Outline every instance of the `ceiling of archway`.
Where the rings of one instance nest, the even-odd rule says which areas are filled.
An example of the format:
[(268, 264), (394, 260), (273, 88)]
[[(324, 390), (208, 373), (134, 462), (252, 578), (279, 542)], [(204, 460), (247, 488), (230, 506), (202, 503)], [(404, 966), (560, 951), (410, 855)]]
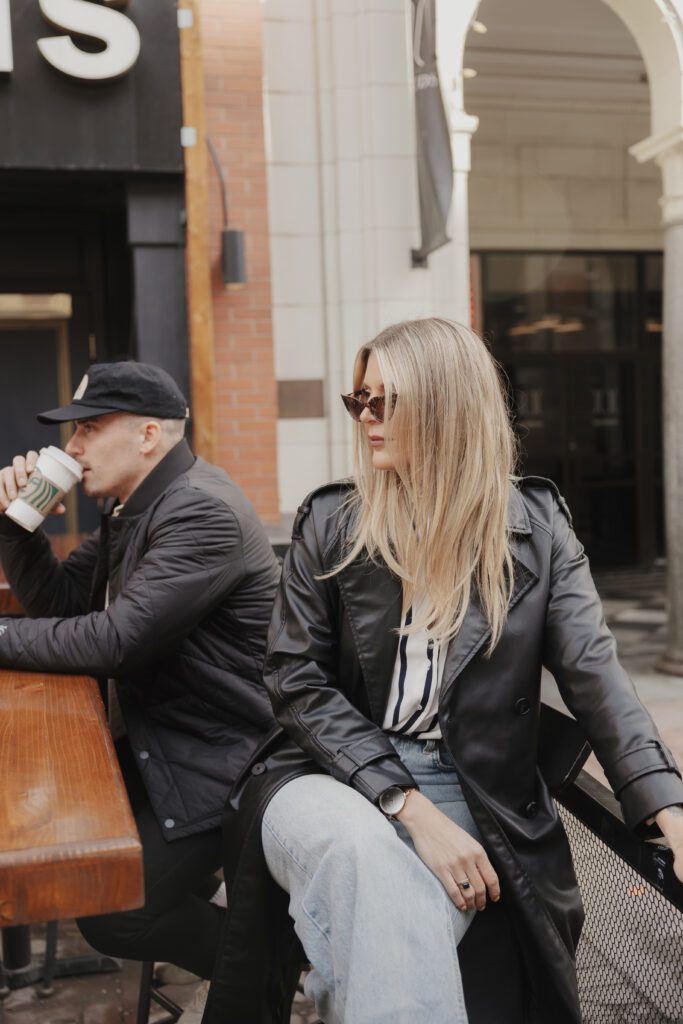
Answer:
[(569, 99), (588, 101), (592, 99), (647, 106), (649, 98), (644, 65), (636, 44), (625, 25), (602, 0), (481, 0), (478, 17), (489, 29), (484, 36), (470, 31), (465, 52), (465, 66), (475, 69), (478, 76), (465, 82), (466, 108), (472, 111), (488, 99), (502, 96), (518, 99), (558, 100)]

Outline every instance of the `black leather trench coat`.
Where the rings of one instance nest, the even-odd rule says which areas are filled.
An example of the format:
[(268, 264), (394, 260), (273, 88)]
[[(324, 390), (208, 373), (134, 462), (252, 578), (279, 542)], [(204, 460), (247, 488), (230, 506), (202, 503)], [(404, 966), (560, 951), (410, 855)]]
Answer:
[[(478, 914), (461, 948), (461, 961), (468, 943), (479, 952), (463, 971), (471, 1024), (524, 1020), (547, 1024), (576, 1024), (580, 1019), (573, 957), (584, 917), (567, 839), (538, 763), (541, 669), (545, 664), (554, 675), (566, 703), (584, 729), (620, 801), (627, 824), (636, 831), (663, 806), (683, 802), (683, 787), (676, 765), (618, 661), (583, 551), (574, 534), (567, 508), (554, 485), (536, 477), (511, 484), (508, 519), (514, 555), (514, 587), (507, 625), (491, 657), (485, 656), (490, 630), (475, 599), (458, 636), (448, 648), (439, 709), (443, 737), (454, 757), (463, 791), (502, 886), (501, 904)], [(414, 784), (381, 728), (392, 675), (401, 610), (401, 583), (384, 567), (360, 558), (332, 579), (318, 577), (337, 563), (340, 548), (339, 509), (351, 486), (342, 482), (313, 492), (299, 511), (273, 614), (265, 676), (275, 713), (288, 738), (274, 730), (236, 786), (228, 806), (226, 863), (231, 890), (226, 934), (203, 1024), (285, 1021), (287, 969), (296, 966), (297, 950), (286, 927), (286, 898), (269, 879), (260, 847), (260, 818), (269, 798), (286, 780), (306, 770), (325, 770), (374, 802), (387, 786)], [(300, 756), (292, 739), (311, 760)]]

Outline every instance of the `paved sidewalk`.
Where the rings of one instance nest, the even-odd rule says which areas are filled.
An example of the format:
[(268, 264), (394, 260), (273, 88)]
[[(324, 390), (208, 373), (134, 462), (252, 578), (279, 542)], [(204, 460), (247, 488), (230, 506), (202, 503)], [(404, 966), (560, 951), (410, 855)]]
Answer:
[[(47, 998), (41, 998), (38, 993), (39, 986), (35, 985), (11, 992), (4, 1001), (0, 1001), (0, 1024), (135, 1024), (141, 965), (124, 960), (121, 972), (86, 977), (58, 979), (54, 984), (54, 995)], [(72, 920), (60, 924), (59, 953), (63, 956), (76, 956), (91, 952)], [(311, 1024), (318, 1019), (312, 1004), (302, 996), (296, 995), (290, 1024)], [(165, 986), (163, 992), (182, 1006), (189, 1004), (195, 992), (196, 984)], [(32, 946), (34, 957), (39, 958), (44, 951), (44, 928), (38, 927), (32, 929)], [(150, 1024), (160, 1024), (169, 1017), (161, 1008), (153, 1006), (150, 1016)]]
[[(654, 671), (655, 660), (665, 646), (666, 620), (663, 573), (654, 572), (646, 575), (634, 573), (616, 573), (599, 577), (598, 586), (603, 597), (606, 619), (616, 637), (620, 656), (632, 679), (641, 698), (652, 714), (666, 743), (670, 746), (679, 763), (683, 766), (683, 678), (664, 676)], [(121, 973), (78, 979), (59, 979), (55, 984), (55, 995), (47, 999), (39, 999), (35, 986), (11, 993), (0, 1007), (0, 1024), (134, 1024), (139, 976), (139, 965), (125, 963)], [(73, 922), (65, 922), (60, 928), (60, 954), (77, 955), (88, 951)], [(310, 1024), (317, 1019), (312, 1006), (302, 997), (297, 997), (291, 1024)], [(168, 994), (184, 1005), (191, 1000), (195, 985), (168, 987)], [(34, 953), (38, 957), (44, 948), (44, 938), (40, 928), (33, 930)], [(552, 678), (544, 681), (545, 696), (553, 703), (559, 699)], [(588, 766), (595, 776), (605, 778), (596, 762)], [(151, 1024), (164, 1018), (160, 1010), (152, 1015)]]

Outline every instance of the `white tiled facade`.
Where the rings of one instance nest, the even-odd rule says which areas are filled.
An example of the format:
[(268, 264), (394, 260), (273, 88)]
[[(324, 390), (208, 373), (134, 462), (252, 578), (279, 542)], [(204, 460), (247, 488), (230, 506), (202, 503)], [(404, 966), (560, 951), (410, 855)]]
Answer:
[(278, 380), (324, 380), (326, 418), (279, 421), (280, 489), (282, 512), (292, 512), (311, 488), (350, 471), (350, 428), (338, 395), (350, 388), (353, 358), (360, 344), (392, 320), (434, 311), (432, 271), (411, 268), (411, 251), (420, 241), (412, 86), (410, 5), (401, 0), (314, 0), (306, 3), (268, 0), (263, 5), (264, 26), (265, 98), (276, 371)]
[[(350, 428), (337, 395), (350, 387), (353, 356), (361, 343), (391, 321), (434, 312), (468, 320), (467, 268), (470, 236), (473, 249), (657, 249), (662, 247), (660, 216), (661, 174), (654, 162), (639, 164), (627, 150), (654, 130), (663, 130), (676, 105), (651, 57), (665, 45), (653, 36), (670, 30), (654, 7), (683, 5), (677, 0), (549, 0), (481, 0), (479, 16), (490, 25), (490, 36), (475, 38), (467, 27), (478, 6), (475, 0), (437, 0), (441, 78), (454, 133), (455, 184), (450, 245), (431, 256), (427, 270), (411, 267), (411, 251), (420, 241), (413, 93), (410, 0), (263, 0), (264, 86), (276, 375), (279, 381), (324, 381), (324, 417), (279, 420), (280, 501), (283, 514), (294, 511), (309, 490), (350, 470)], [(468, 210), (469, 138), (477, 121), (464, 115), (460, 71), (465, 44), (465, 64), (472, 63), (479, 75), (464, 91), (466, 112), (480, 119), (473, 138)], [(630, 33), (611, 8), (646, 39), (645, 64)], [(508, 34), (496, 52), (494, 29), (498, 23)], [(527, 49), (523, 66), (504, 49)], [(642, 32), (637, 22), (648, 8)]]

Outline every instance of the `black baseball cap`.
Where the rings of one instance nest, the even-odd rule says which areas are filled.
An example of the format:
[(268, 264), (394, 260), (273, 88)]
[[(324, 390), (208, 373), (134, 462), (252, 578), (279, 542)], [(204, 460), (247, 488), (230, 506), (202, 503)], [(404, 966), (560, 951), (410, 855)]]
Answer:
[(41, 413), (36, 417), (40, 423), (56, 423), (89, 419), (115, 412), (125, 412), (164, 419), (184, 419), (190, 416), (186, 399), (172, 377), (160, 367), (134, 361), (92, 364), (82, 379), (70, 403), (66, 406)]

